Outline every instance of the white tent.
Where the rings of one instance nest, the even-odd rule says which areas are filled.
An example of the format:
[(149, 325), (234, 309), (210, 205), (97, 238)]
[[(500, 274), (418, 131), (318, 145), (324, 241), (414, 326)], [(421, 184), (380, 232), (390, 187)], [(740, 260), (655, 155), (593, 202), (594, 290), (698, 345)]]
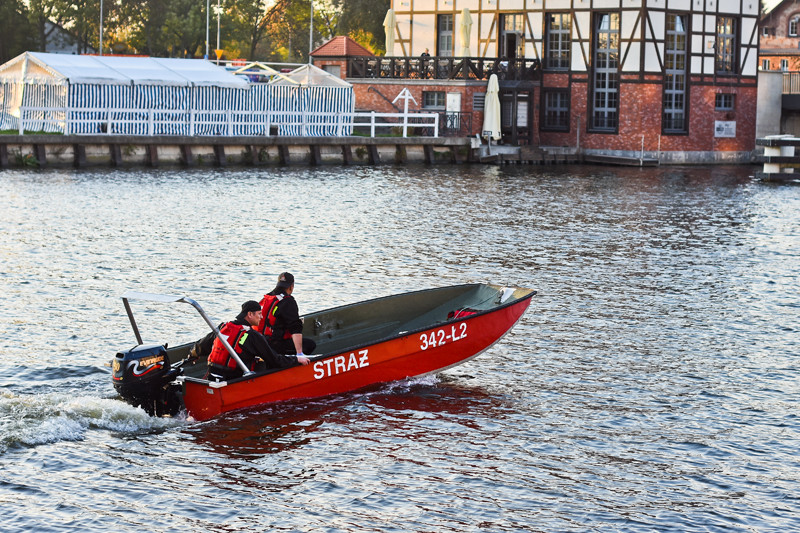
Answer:
[(326, 87), (341, 87), (352, 88), (352, 85), (344, 80), (313, 65), (305, 64), (286, 74), (282, 74), (271, 81), (271, 85), (313, 86)]
[(0, 81), (9, 81), (13, 80), (55, 84), (97, 83), (112, 84), (155, 85), (189, 86), (193, 85), (220, 86), (235, 88), (247, 88), (247, 82), (231, 74), (225, 69), (204, 60), (169, 58), (103, 56), (88, 56), (31, 52), (26, 52), (8, 62), (0, 67)]
[(346, 135), (352, 130), (340, 127), (344, 119), (350, 127), (354, 101), (352, 85), (311, 65), (305, 65), (288, 74), (274, 73), (273, 84), (252, 84), (245, 78), (204, 60), (164, 58), (103, 56), (85, 56), (27, 52), (0, 66), (0, 130), (18, 129), (22, 118), (25, 130), (81, 134), (107, 133), (133, 135), (267, 135), (269, 125), (281, 125), (281, 117), (294, 123), (315, 113), (312, 122), (334, 126), (286, 127), (278, 133), (289, 135)]
[(203, 118), (187, 116), (198, 92), (212, 93), (207, 98), (233, 97), (232, 104), (248, 99), (248, 82), (205, 60), (136, 57), (88, 56), (27, 52), (0, 66), (0, 129), (17, 129), (23, 108), (31, 108), (24, 115), (26, 129), (67, 133), (96, 133), (108, 131), (120, 134), (184, 134), (198, 133), (189, 126), (193, 117), (202, 127)]
[[(352, 134), (352, 116), (355, 106), (355, 99), (352, 85), (344, 80), (312, 65), (304, 65), (291, 72), (275, 78), (268, 84), (269, 96), (275, 110), (283, 113), (278, 131), (279, 135), (308, 136), (343, 136)], [(311, 126), (306, 125), (309, 121), (304, 118), (310, 114), (316, 114), (317, 118)]]

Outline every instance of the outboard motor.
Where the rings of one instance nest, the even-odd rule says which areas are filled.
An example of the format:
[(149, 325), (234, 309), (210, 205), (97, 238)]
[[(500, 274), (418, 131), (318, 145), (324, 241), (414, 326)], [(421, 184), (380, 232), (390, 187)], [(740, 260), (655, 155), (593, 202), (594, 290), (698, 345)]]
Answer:
[(170, 366), (165, 346), (159, 345), (139, 345), (129, 350), (118, 352), (112, 363), (112, 379), (114, 387), (124, 400), (134, 406), (141, 407), (151, 415), (160, 416), (177, 414), (181, 407), (180, 396), (180, 387), (172, 382), (182, 372), (180, 365)]

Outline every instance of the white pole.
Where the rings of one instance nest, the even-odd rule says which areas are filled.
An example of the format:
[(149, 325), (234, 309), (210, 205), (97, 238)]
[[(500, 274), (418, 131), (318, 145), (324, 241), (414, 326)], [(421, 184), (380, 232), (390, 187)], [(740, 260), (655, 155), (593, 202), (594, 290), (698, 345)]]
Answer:
[(100, 0), (100, 16), (99, 39), (99, 55), (102, 56), (103, 54), (103, 0)]
[(217, 13), (217, 49), (220, 49), (220, 26), (221, 4), (221, 0), (218, 0)]
[(210, 9), (210, 0), (207, 0), (207, 6), (206, 29), (206, 34), (205, 60), (209, 59), (209, 31)]
[(313, 51), (313, 14), (314, 10), (313, 5), (313, 0), (310, 0), (310, 7), (309, 40), (309, 47), (308, 64), (310, 65), (312, 62), (311, 52)]

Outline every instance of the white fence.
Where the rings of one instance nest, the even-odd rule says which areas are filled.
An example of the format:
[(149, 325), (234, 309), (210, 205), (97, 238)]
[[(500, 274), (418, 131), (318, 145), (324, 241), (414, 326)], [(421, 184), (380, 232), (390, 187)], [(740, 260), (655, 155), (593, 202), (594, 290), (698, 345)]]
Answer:
[(439, 115), (435, 113), (345, 113), (281, 111), (185, 110), (110, 108), (106, 109), (88, 108), (19, 107), (20, 117), (5, 117), (16, 121), (20, 136), (26, 132), (50, 132), (68, 135), (124, 135), (237, 136), (313, 136), (311, 132), (325, 131), (324, 136), (347, 136), (353, 134), (353, 128), (368, 129), (370, 137), (394, 128), (402, 129), (402, 136), (407, 137), (410, 130), (421, 128), (428, 129), (427, 136), (439, 137)]

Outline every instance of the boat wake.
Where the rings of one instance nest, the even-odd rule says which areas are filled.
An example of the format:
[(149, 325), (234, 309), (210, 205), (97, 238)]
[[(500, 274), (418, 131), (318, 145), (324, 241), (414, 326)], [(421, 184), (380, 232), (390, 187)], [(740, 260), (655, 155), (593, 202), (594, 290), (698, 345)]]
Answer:
[(84, 439), (90, 430), (108, 430), (127, 433), (156, 430), (182, 424), (183, 420), (174, 418), (168, 419), (151, 417), (146, 412), (115, 399), (60, 393), (38, 394), (15, 394), (4, 390), (0, 395), (0, 453), (4, 453), (10, 448), (21, 446), (34, 446), (62, 441), (79, 441)]

